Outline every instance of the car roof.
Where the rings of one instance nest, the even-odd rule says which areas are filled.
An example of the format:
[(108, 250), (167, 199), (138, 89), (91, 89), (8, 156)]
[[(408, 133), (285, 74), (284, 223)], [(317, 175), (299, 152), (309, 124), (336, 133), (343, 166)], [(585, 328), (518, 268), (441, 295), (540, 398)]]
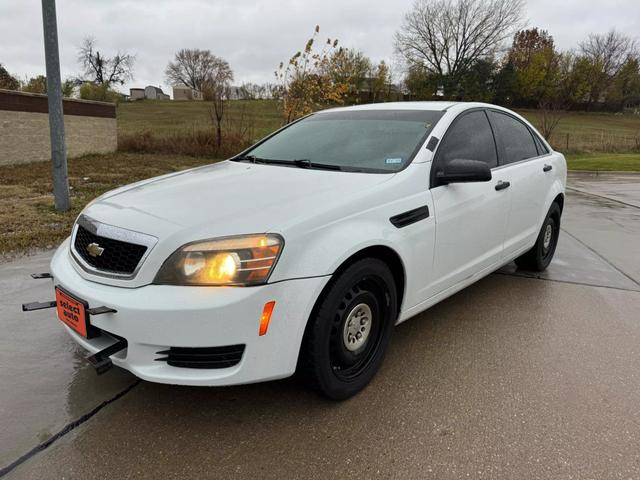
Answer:
[(440, 101), (409, 101), (407, 102), (394, 102), (376, 103), (359, 105), (333, 108), (325, 110), (321, 110), (324, 112), (335, 111), (347, 111), (370, 110), (422, 110), (443, 111), (455, 105), (463, 103), (464, 102)]
[(440, 101), (409, 101), (405, 102), (391, 102), (367, 104), (332, 108), (318, 111), (317, 113), (323, 112), (344, 111), (375, 110), (416, 110), (439, 111), (446, 111), (455, 106), (458, 112), (473, 108), (489, 108), (501, 110), (514, 113), (508, 109), (497, 105), (479, 102)]

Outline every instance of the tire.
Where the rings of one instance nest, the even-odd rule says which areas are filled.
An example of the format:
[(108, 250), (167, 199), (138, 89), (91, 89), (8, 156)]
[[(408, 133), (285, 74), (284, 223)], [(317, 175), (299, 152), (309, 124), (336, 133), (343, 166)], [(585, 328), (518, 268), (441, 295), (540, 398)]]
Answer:
[(554, 202), (551, 206), (540, 231), (535, 244), (531, 249), (515, 260), (516, 265), (521, 269), (539, 272), (544, 271), (552, 261), (557, 245), (560, 229), (561, 210), (558, 204)]
[(394, 278), (388, 266), (380, 260), (373, 258), (365, 258), (352, 264), (330, 283), (319, 299), (310, 317), (301, 348), (298, 375), (313, 388), (330, 399), (341, 400), (351, 397), (364, 388), (371, 380), (381, 365), (397, 318), (397, 296)]

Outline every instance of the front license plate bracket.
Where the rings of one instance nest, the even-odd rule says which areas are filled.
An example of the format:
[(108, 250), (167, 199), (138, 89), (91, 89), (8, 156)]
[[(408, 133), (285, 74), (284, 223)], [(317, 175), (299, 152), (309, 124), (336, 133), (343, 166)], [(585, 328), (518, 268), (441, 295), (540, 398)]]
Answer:
[(117, 342), (92, 355), (85, 358), (94, 368), (99, 376), (100, 375), (105, 373), (113, 367), (112, 361), (109, 357), (114, 354), (126, 348), (127, 348), (127, 340), (123, 338), (118, 338)]

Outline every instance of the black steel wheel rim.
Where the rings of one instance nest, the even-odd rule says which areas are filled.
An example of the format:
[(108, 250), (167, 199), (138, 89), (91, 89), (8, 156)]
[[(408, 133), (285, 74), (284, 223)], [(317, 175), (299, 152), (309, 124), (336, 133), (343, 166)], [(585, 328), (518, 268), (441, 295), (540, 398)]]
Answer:
[[(337, 378), (343, 381), (350, 381), (358, 377), (369, 365), (375, 356), (380, 346), (386, 325), (390, 318), (389, 305), (389, 292), (386, 283), (377, 276), (368, 276), (361, 279), (346, 292), (334, 316), (329, 341), (329, 357), (332, 371)], [(357, 352), (349, 352), (343, 340), (343, 331), (349, 314), (355, 306), (363, 303), (368, 306), (372, 314), (371, 324), (366, 344)]]
[[(543, 259), (546, 260), (554, 253), (556, 247), (559, 234), (556, 221), (554, 217), (550, 217), (546, 223), (543, 230), (543, 234), (542, 251)], [(546, 230), (550, 225), (551, 229), (551, 235), (549, 243), (547, 247), (545, 247), (544, 237)]]

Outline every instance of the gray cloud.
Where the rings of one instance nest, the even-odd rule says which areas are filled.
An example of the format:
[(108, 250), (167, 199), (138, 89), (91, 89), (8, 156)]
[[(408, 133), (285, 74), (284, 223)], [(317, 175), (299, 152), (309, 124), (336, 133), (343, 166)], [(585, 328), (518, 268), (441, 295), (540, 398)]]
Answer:
[[(177, 49), (187, 47), (207, 48), (228, 60), (235, 72), (236, 83), (273, 81), (273, 72), (280, 61), (285, 60), (305, 43), (317, 23), (321, 26), (321, 38), (339, 38), (341, 45), (359, 48), (376, 60), (393, 61), (393, 34), (399, 27), (403, 13), (409, 9), (414, 0), (381, 1), (377, 0), (326, 0), (320, 1), (286, 0), (157, 0), (144, 2), (129, 0), (57, 0), (61, 65), (63, 78), (78, 74), (77, 49), (85, 36), (94, 36), (100, 49), (109, 55), (120, 49), (137, 55), (133, 83), (124, 86), (164, 85), (163, 68)], [(549, 30), (560, 49), (571, 49), (590, 32), (604, 32), (613, 28), (633, 36), (640, 32), (640, 5), (637, 0), (619, 0), (604, 2), (577, 0), (528, 0), (526, 15), (528, 24)], [(18, 1), (0, 0), (0, 60), (9, 71), (21, 77), (44, 73), (44, 62), (40, 2), (33, 0)]]

